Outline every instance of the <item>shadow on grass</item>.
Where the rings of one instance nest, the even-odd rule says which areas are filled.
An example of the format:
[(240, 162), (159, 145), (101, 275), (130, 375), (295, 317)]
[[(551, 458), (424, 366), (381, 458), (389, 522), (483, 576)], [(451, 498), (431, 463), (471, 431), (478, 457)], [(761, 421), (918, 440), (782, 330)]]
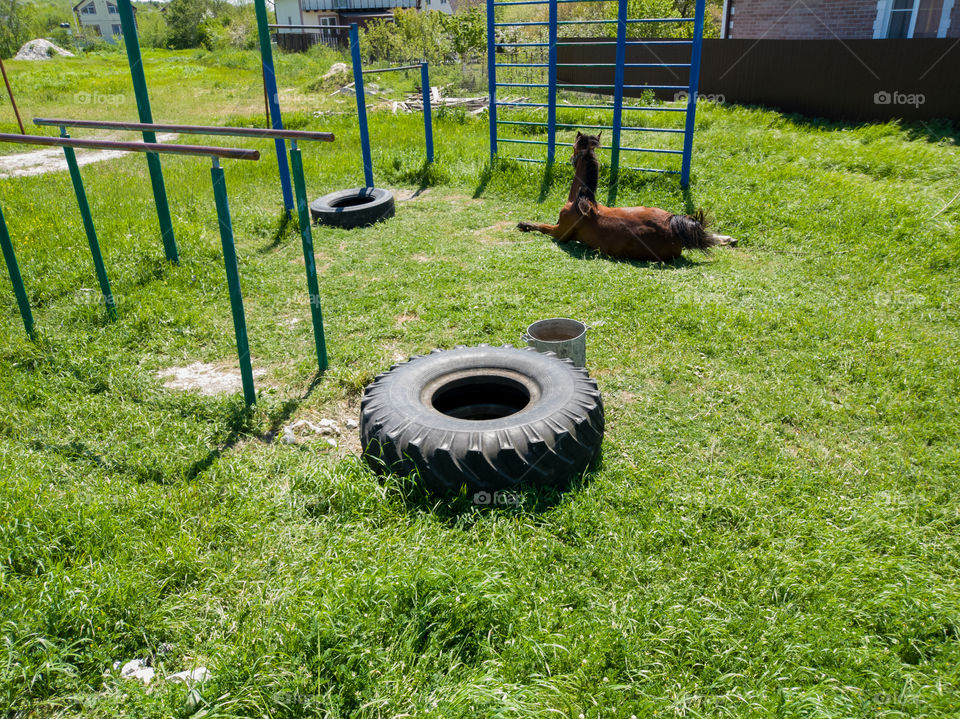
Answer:
[[(602, 260), (614, 263), (631, 265), (640, 268), (674, 269), (678, 269), (701, 266), (704, 262), (689, 258), (688, 254), (683, 254), (676, 259), (665, 262), (632, 260), (612, 257), (574, 241), (563, 243), (553, 240), (554, 244), (573, 258), (585, 260)], [(698, 253), (705, 257), (705, 253)]]
[(546, 166), (541, 184), (537, 202), (542, 203), (546, 200), (553, 185), (555, 176), (555, 169), (553, 164)]
[(288, 212), (284, 209), (280, 213), (269, 244), (257, 250), (261, 254), (266, 254), (278, 248), (283, 242), (291, 228), (291, 224), (295, 224), (293, 229), (299, 229), (298, 223), (296, 222), (292, 212)]
[(441, 495), (433, 492), (423, 485), (418, 474), (405, 476), (389, 473), (380, 473), (380, 481), (390, 495), (394, 495), (407, 512), (430, 514), (452, 528), (468, 529), (483, 518), (502, 513), (508, 515), (535, 515), (544, 513), (563, 502), (568, 495), (575, 494), (587, 487), (602, 466), (602, 456), (594, 460), (585, 472), (558, 484), (538, 485), (531, 483), (522, 483), (508, 489), (494, 491), (476, 490), (463, 485), (457, 495)]
[(472, 197), (476, 199), (481, 197), (485, 191), (493, 175), (493, 166), (488, 162), (483, 167), (480, 172), (478, 185), (474, 190)]
[[(245, 436), (256, 436), (254, 422), (255, 410), (236, 403), (231, 405), (231, 411), (228, 421), (229, 430), (226, 438), (201, 459), (194, 462), (186, 473), (186, 480), (193, 480), (215, 463), (220, 457), (231, 449)], [(266, 419), (269, 429), (258, 436), (260, 440), (268, 443), (272, 442), (282, 427), (293, 415), (302, 403), (308, 399), (323, 377), (323, 373), (318, 371), (304, 392), (298, 397), (285, 400), (277, 408), (267, 412)]]

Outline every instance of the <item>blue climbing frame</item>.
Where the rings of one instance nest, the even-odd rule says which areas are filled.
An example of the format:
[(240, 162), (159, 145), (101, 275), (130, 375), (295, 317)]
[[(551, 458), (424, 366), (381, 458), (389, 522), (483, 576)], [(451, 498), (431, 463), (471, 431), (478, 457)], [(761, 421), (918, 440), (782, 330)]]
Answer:
[[(613, 105), (563, 104), (564, 108), (613, 110), (613, 125), (591, 125), (591, 129), (612, 130), (611, 155), (611, 195), (615, 198), (621, 152), (681, 155), (681, 170), (642, 167), (626, 168), (646, 172), (680, 174), (682, 187), (689, 187), (705, 8), (705, 0), (696, 0), (694, 18), (627, 18), (628, 0), (487, 0), (487, 29), (490, 153), (492, 159), (497, 155), (499, 143), (547, 145), (546, 164), (554, 163), (557, 128), (585, 127), (557, 123), (557, 46), (582, 44), (558, 39), (558, 27), (568, 25), (617, 24), (616, 41), (589, 43), (594, 44), (616, 45), (616, 60), (614, 64), (614, 84), (564, 85), (563, 89), (582, 91), (593, 89), (613, 89)], [(626, 63), (626, 46), (631, 45), (686, 45), (691, 47), (690, 63)], [(628, 67), (659, 68), (689, 68), (687, 85), (624, 85), (624, 70)], [(627, 25), (636, 23), (693, 23), (693, 38), (684, 40), (627, 39)], [(557, 9), (560, 3), (617, 1), (618, 5), (617, 19), (559, 21)], [(677, 90), (687, 92), (686, 108), (654, 106), (624, 106), (623, 89)], [(683, 150), (622, 146), (621, 139), (623, 131), (683, 134)], [(647, 127), (623, 124), (623, 110), (635, 111), (682, 112), (685, 116), (684, 128)], [(531, 22), (496, 22), (495, 12), (499, 6), (548, 5), (548, 20)], [(497, 49), (507, 47), (547, 48), (547, 63), (497, 63)], [(548, 42), (497, 42), (496, 29), (502, 27), (546, 27)], [(547, 70), (547, 83), (497, 82), (497, 68), (543, 68)], [(547, 102), (497, 102), (497, 89), (506, 87), (543, 88), (547, 90)], [(498, 125), (527, 125), (547, 127), (547, 142), (498, 137)], [(498, 107), (544, 108), (548, 111), (546, 122), (512, 121), (498, 119)], [(512, 158), (527, 162), (544, 162), (533, 158)], [(611, 67), (610, 63), (597, 63), (592, 67)]]

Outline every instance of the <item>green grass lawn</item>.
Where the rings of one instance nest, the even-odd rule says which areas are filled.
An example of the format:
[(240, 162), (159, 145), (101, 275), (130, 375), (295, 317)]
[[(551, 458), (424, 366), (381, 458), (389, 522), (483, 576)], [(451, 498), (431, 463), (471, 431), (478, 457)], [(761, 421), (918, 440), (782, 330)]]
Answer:
[[(539, 167), (507, 162), (487, 168), (486, 120), (449, 114), (436, 119), (437, 165), (424, 170), (421, 118), (380, 112), (370, 116), (377, 183), (423, 193), (399, 203), (395, 219), (363, 230), (314, 229), (331, 369), (317, 382), (299, 234), (280, 222), (280, 190), (270, 143), (260, 163), (224, 162), (260, 401), (248, 417), (239, 396), (208, 397), (165, 389), (156, 372), (200, 361), (233, 368), (236, 355), (207, 160), (163, 159), (182, 264), (164, 264), (145, 159), (131, 156), (82, 168), (121, 317), (113, 324), (90, 298), (97, 285), (67, 174), (0, 180), (0, 197), (41, 334), (35, 343), (25, 337), (6, 272), (0, 273), (0, 701), (4, 716), (409, 717), (951, 717), (960, 714), (960, 414), (960, 200), (940, 211), (957, 191), (960, 161), (951, 127), (829, 126), (762, 110), (704, 105), (698, 115), (694, 178), (688, 198), (670, 178), (628, 177), (618, 202), (682, 210), (703, 205), (741, 245), (665, 265), (616, 262), (512, 229), (518, 220), (553, 220), (571, 181), (566, 163), (546, 182)], [(399, 478), (376, 478), (356, 456), (354, 437), (335, 450), (318, 441), (290, 446), (270, 439), (295, 418), (355, 417), (364, 385), (399, 358), (453, 344), (517, 343), (527, 323), (554, 315), (589, 321), (588, 365), (604, 394), (608, 429), (599, 468), (560, 498), (525, 490), (522, 505), (495, 510), (423, 497)], [(155, 53), (146, 62), (157, 120), (258, 123), (261, 113), (255, 56), (238, 52), (235, 69), (181, 54)], [(290, 125), (335, 131), (336, 143), (303, 146), (311, 196), (361, 184), (359, 150), (351, 102), (307, 92)], [(129, 94), (122, 56), (41, 64), (10, 63), (25, 115), (80, 114), (67, 96), (98, 83)], [(103, 674), (116, 661), (151, 658), (158, 675), (150, 687)], [(282, 58), (302, 90), (328, 59)], [(194, 694), (162, 677), (199, 666), (213, 675)], [(89, 117), (135, 117), (129, 105), (85, 109)], [(60, 67), (73, 73), (69, 88), (50, 89)], [(344, 114), (315, 115), (311, 103)]]

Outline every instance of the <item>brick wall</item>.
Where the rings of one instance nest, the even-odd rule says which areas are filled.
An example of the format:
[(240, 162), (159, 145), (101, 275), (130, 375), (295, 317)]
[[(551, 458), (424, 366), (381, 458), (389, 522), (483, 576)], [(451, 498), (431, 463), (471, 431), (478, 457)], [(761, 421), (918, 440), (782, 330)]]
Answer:
[[(793, 0), (729, 0), (730, 10), (728, 39), (836, 39), (872, 39), (877, 12), (877, 0), (807, 0), (800, 2)], [(957, 15), (958, 7), (953, 14)]]

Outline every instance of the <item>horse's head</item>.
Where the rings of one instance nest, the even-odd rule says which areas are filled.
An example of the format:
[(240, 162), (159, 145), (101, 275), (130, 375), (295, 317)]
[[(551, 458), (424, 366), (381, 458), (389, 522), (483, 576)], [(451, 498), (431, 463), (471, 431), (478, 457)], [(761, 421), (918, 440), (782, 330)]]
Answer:
[(573, 152), (570, 163), (576, 167), (581, 158), (590, 157), (594, 155), (596, 149), (600, 147), (601, 143), (600, 139), (602, 132), (595, 135), (586, 135), (578, 131), (576, 139), (573, 145)]

